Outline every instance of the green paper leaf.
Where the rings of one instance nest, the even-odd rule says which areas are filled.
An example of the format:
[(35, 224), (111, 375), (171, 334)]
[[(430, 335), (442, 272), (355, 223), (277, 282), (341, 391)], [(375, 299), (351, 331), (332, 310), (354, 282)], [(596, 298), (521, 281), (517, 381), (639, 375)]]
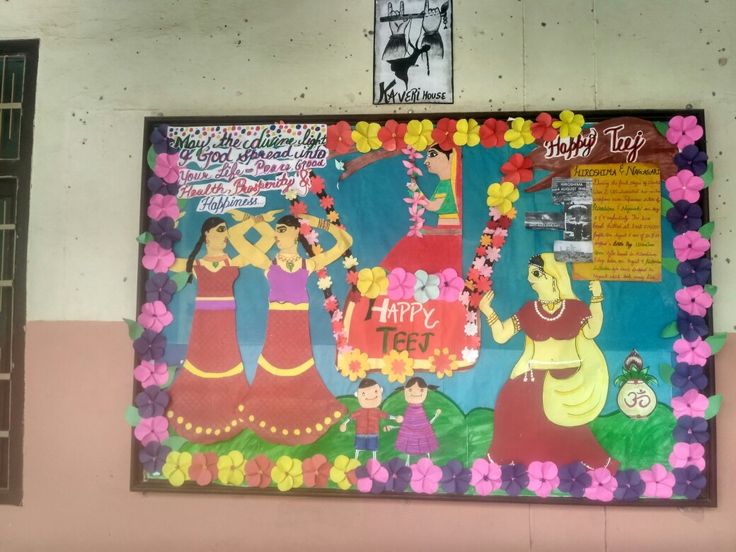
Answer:
[(179, 436), (174, 435), (163, 441), (161, 444), (170, 447), (174, 451), (179, 451), (180, 447), (188, 441), (184, 438)]
[(124, 318), (124, 320), (128, 326), (128, 331), (130, 339), (133, 340), (138, 339), (143, 333), (144, 329), (137, 321), (129, 319)]
[(145, 232), (141, 234), (135, 239), (141, 244), (144, 245), (148, 243), (153, 240), (153, 235), (149, 232)]
[(660, 334), (662, 338), (670, 338), (675, 337), (679, 335), (679, 331), (678, 331), (676, 322), (674, 321), (669, 324), (662, 330)]
[(715, 225), (716, 224), (712, 221), (705, 224), (700, 228), (699, 232), (703, 238), (708, 239), (710, 239), (714, 230)]
[(663, 258), (662, 260), (663, 268), (668, 271), (675, 274), (677, 273), (677, 269), (678, 263), (677, 259), (673, 258)]
[(184, 210), (184, 209), (186, 206), (188, 200), (183, 198), (179, 198), (177, 201), (177, 204), (180, 211)]
[(140, 416), (138, 410), (135, 406), (130, 405), (126, 408), (125, 415), (125, 419), (128, 424), (132, 427), (137, 426), (140, 421)]
[(725, 333), (718, 333), (707, 338), (706, 341), (710, 346), (713, 354), (717, 354), (722, 348), (726, 342), (727, 334)]
[(674, 371), (673, 367), (668, 364), (663, 363), (659, 365), (659, 374), (661, 378), (665, 382), (670, 381), (670, 378)]
[(666, 135), (668, 128), (668, 123), (660, 121), (655, 121), (654, 124), (655, 128), (664, 136)]
[(176, 366), (174, 365), (170, 365), (172, 366), (168, 366), (168, 378), (166, 383), (161, 386), (160, 385), (160, 389), (165, 389), (169, 387), (173, 382), (174, 377), (176, 372)]
[(715, 296), (718, 290), (717, 286), (712, 285), (707, 283), (704, 287), (705, 291), (712, 297)]
[(661, 208), (662, 216), (665, 216), (668, 210), (674, 207), (673, 203), (667, 198), (666, 197), (662, 197), (661, 204)]
[(718, 394), (708, 397), (709, 403), (704, 415), (705, 419), (710, 419), (716, 416), (720, 409), (722, 401), (722, 396)]
[(148, 165), (151, 170), (154, 170), (156, 162), (156, 155), (157, 155), (153, 147), (154, 146), (150, 146), (147, 155), (147, 161)]
[(704, 185), (706, 188), (712, 183), (714, 175), (713, 172), (713, 163), (708, 161), (706, 172), (700, 177), (703, 179)]
[(176, 283), (177, 287), (177, 291), (180, 291), (187, 283), (190, 273), (185, 271), (181, 272), (177, 272), (170, 276), (170, 279)]

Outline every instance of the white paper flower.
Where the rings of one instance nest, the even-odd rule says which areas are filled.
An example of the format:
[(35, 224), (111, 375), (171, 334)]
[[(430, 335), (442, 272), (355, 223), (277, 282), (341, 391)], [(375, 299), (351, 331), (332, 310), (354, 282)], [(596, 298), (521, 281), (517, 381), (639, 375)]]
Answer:
[(478, 349), (466, 347), (462, 351), (462, 356), (464, 361), (472, 363), (476, 361), (479, 355)]
[(318, 280), (317, 284), (319, 289), (324, 290), (325, 290), (332, 286), (332, 280), (330, 276), (325, 276), (323, 277), (318, 279)]
[(477, 335), (478, 331), (478, 327), (476, 323), (469, 323), (465, 324), (464, 329), (465, 335), (469, 336), (473, 336)]
[(297, 198), (297, 191), (293, 189), (289, 189), (285, 191), (284, 190), (284, 195), (287, 200), (291, 201)]
[(349, 256), (344, 258), (343, 263), (343, 265), (345, 269), (349, 269), (358, 265), (359, 264), (357, 258), (351, 255)]

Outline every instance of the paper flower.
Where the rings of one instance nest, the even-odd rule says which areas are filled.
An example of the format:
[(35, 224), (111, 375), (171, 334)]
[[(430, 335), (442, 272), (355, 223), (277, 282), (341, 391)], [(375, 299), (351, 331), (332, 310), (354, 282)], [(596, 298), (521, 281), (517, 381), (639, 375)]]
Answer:
[(244, 469), (245, 459), (240, 451), (231, 451), (226, 454), (219, 457), (217, 462), (218, 476), (218, 480), (222, 483), (226, 485), (241, 486), (244, 480)]
[(527, 473), (526, 468), (523, 464), (513, 464), (511, 465), (503, 465), (501, 468), (501, 477), (502, 481), (501, 488), (507, 492), (510, 496), (517, 496), (521, 491), (523, 489), (528, 486), (529, 481), (529, 477)]
[(180, 168), (179, 167), (179, 154), (177, 153), (170, 154), (166, 153), (159, 153), (155, 159), (155, 165), (153, 170), (155, 175), (161, 178), (168, 184), (174, 183), (178, 180)]
[(135, 396), (134, 403), (138, 409), (139, 415), (143, 418), (149, 418), (163, 415), (166, 407), (169, 403), (169, 394), (155, 386), (149, 386)]
[(399, 267), (395, 267), (388, 275), (388, 284), (387, 293), (389, 298), (395, 301), (402, 300), (412, 299), (414, 295), (414, 288), (416, 281), (415, 275)]
[(416, 120), (411, 120), (407, 126), (407, 131), (404, 137), (404, 140), (407, 145), (413, 147), (416, 151), (421, 151), (425, 150), (432, 140), (432, 135), (433, 125), (431, 121), (427, 119), (423, 119), (422, 121)]
[(695, 466), (692, 465), (684, 468), (675, 468), (673, 471), (675, 482), (673, 489), (674, 494), (685, 497), (691, 500), (697, 498), (705, 487), (707, 482), (703, 473)]
[(628, 501), (632, 501), (636, 500), (643, 494), (646, 484), (641, 478), (640, 473), (636, 470), (619, 470), (616, 475), (617, 487), (614, 491), (614, 497), (619, 500)]
[(464, 287), (464, 280), (459, 276), (454, 268), (446, 268), (439, 273), (439, 299), (443, 301), (452, 302), (457, 301)]
[(355, 128), (352, 132), (351, 136), (355, 144), (357, 150), (362, 153), (366, 153), (372, 150), (381, 148), (381, 141), (378, 137), (378, 134), (381, 128), (379, 124), (374, 122), (369, 123), (365, 121), (356, 122)]
[(673, 345), (673, 349), (677, 355), (676, 357), (677, 363), (682, 362), (695, 365), (704, 366), (708, 358), (712, 355), (712, 351), (710, 345), (699, 337), (692, 341), (688, 341), (682, 338), (675, 341)]
[(504, 176), (503, 180), (514, 184), (515, 185), (532, 180), (533, 176), (532, 163), (531, 159), (525, 157), (519, 153), (515, 153), (501, 167), (501, 171)]
[(325, 179), (318, 175), (314, 175), (310, 177), (310, 191), (316, 195), (320, 194), (324, 192), (325, 184)]
[(174, 263), (175, 259), (174, 253), (170, 250), (162, 247), (155, 241), (152, 241), (144, 246), (144, 254), (142, 260), (142, 264), (146, 269), (151, 270), (157, 273), (163, 273), (167, 272), (170, 266)]
[(487, 190), (487, 205), (490, 207), (495, 207), (502, 216), (506, 214), (513, 208), (513, 202), (517, 201), (519, 197), (519, 192), (512, 182), (506, 182), (500, 183), (494, 183), (489, 186)]
[(157, 361), (163, 358), (166, 346), (166, 338), (163, 334), (159, 334), (150, 330), (144, 330), (143, 334), (133, 342), (133, 346), (134, 350), (142, 361)]
[(445, 492), (452, 494), (464, 494), (469, 489), (472, 476), (472, 471), (464, 467), (462, 463), (457, 460), (450, 460), (446, 465), (441, 467), (442, 473), (442, 477), (440, 481), (440, 485)]
[(356, 485), (359, 492), (366, 493), (372, 493), (377, 494), (383, 492), (385, 485), (389, 478), (388, 470), (376, 459), (370, 458), (364, 465), (357, 468), (356, 473), (357, 480)]
[(149, 177), (147, 181), (147, 186), (150, 192), (153, 194), (169, 195), (176, 196), (178, 192), (179, 186), (175, 183), (167, 183), (157, 176), (154, 175)]
[(479, 353), (478, 348), (472, 347), (464, 347), (461, 352), (463, 360), (466, 362), (473, 363), (478, 359)]
[(160, 473), (167, 457), (171, 449), (167, 446), (162, 445), (159, 441), (151, 441), (140, 449), (138, 453), (138, 458), (144, 470), (150, 474)]
[(173, 248), (173, 244), (181, 239), (181, 233), (175, 226), (173, 218), (165, 217), (159, 220), (152, 219), (149, 224), (149, 230), (155, 241), (159, 243), (163, 248), (169, 249)]
[(679, 261), (682, 262), (703, 257), (706, 251), (710, 250), (710, 244), (708, 240), (704, 238), (696, 231), (688, 231), (683, 234), (676, 236), (673, 241), (676, 256)]
[(458, 366), (457, 356), (454, 354), (450, 354), (448, 346), (441, 349), (439, 348), (435, 348), (432, 355), (428, 357), (429, 367), (429, 371), (435, 373), (439, 380), (446, 376), (451, 377)]
[(691, 443), (704, 443), (709, 441), (708, 425), (706, 420), (701, 417), (693, 417), (688, 415), (684, 415), (677, 418), (675, 427), (673, 431), (673, 436), (676, 442)]
[(456, 146), (465, 146), (474, 147), (480, 143), (480, 137), (479, 133), (480, 129), (479, 125), (476, 120), (471, 118), (472, 119), (459, 119), (456, 124), (456, 130), (453, 136), (453, 141)]
[(698, 204), (692, 203), (685, 201), (677, 201), (666, 213), (667, 220), (671, 223), (673, 228), (676, 232), (681, 233), (692, 230), (698, 230), (702, 225), (702, 210)]
[(674, 366), (674, 371), (670, 379), (673, 386), (684, 392), (690, 389), (704, 390), (707, 385), (707, 378), (704, 374), (702, 367), (685, 363), (679, 363)]
[(675, 478), (673, 474), (666, 469), (662, 464), (655, 464), (648, 470), (643, 470), (640, 472), (641, 480), (645, 483), (644, 496), (655, 498), (671, 498), (673, 492), (672, 488), (675, 482)]
[(591, 478), (590, 486), (585, 489), (584, 496), (590, 500), (595, 500), (603, 502), (609, 502), (613, 499), (613, 495), (618, 483), (607, 468), (597, 468), (588, 472)]
[(379, 267), (361, 269), (358, 273), (358, 279), (357, 288), (366, 298), (373, 299), (386, 293), (388, 288), (389, 282), (384, 269)]
[(582, 132), (582, 128), (585, 122), (584, 118), (581, 114), (576, 114), (569, 110), (563, 110), (559, 115), (559, 121), (552, 122), (553, 128), (558, 129), (559, 133), (561, 139), (571, 138), (575, 138)]
[(434, 494), (439, 487), (439, 483), (443, 476), (441, 468), (437, 466), (428, 458), (420, 458), (417, 463), (412, 465), (412, 477), (410, 485), (414, 492), (422, 494)]
[(154, 148), (158, 152), (167, 151), (168, 139), (168, 125), (163, 124), (155, 127), (152, 131), (149, 137), (150, 141)]
[(583, 497), (587, 488), (591, 486), (592, 482), (592, 477), (585, 466), (580, 462), (576, 462), (559, 467), (558, 476), (560, 478), (559, 489), (569, 494), (574, 497), (579, 498)]
[(149, 277), (145, 284), (145, 296), (146, 302), (152, 302), (159, 301), (167, 305), (171, 300), (177, 289), (176, 283), (168, 277), (167, 273), (152, 273)]
[(392, 458), (389, 462), (384, 464), (384, 466), (387, 470), (388, 474), (388, 478), (385, 484), (385, 491), (390, 492), (403, 492), (410, 484), (412, 477), (412, 468), (406, 465), (402, 459), (398, 458)]
[(344, 257), (342, 264), (345, 269), (349, 269), (354, 267), (358, 265), (359, 263), (357, 259), (357, 258), (352, 255), (351, 255)]
[(276, 484), (278, 489), (283, 492), (302, 486), (303, 482), (302, 461), (297, 459), (284, 455), (277, 459), (271, 471), (271, 479)]
[(327, 276), (325, 276), (318, 279), (317, 285), (320, 290), (326, 290), (332, 286), (332, 281), (331, 277)]
[(355, 471), (361, 464), (358, 460), (349, 458), (344, 455), (340, 455), (335, 458), (334, 463), (330, 470), (330, 480), (343, 490), (347, 490), (356, 483), (357, 479)]
[(713, 298), (706, 292), (702, 286), (698, 285), (684, 287), (675, 293), (675, 298), (680, 309), (691, 315), (701, 317), (706, 315), (707, 309), (711, 307), (713, 303)]
[(302, 462), (303, 480), (303, 486), (310, 488), (321, 488), (326, 487), (329, 481), (331, 466), (326, 457), (320, 453), (306, 459)]
[(168, 428), (168, 423), (165, 417), (161, 416), (146, 418), (141, 418), (138, 424), (135, 428), (134, 433), (135, 438), (141, 442), (144, 446), (152, 442), (161, 442), (165, 440), (169, 437)]
[(666, 179), (665, 185), (673, 202), (682, 201), (686, 201), (690, 203), (694, 203), (698, 201), (700, 197), (700, 192), (704, 187), (704, 182), (702, 178), (698, 176), (694, 176), (693, 172), (687, 169), (680, 171), (676, 174)]
[(680, 115), (675, 115), (669, 122), (668, 129), (665, 136), (668, 142), (676, 146), (680, 150), (688, 146), (693, 144), (702, 137), (704, 132), (702, 127), (698, 123), (696, 117), (692, 115), (684, 117)]
[(704, 318), (700, 316), (694, 316), (682, 311), (678, 311), (676, 324), (677, 326), (677, 331), (688, 341), (693, 341), (699, 337), (706, 337), (709, 333), (709, 328)]
[(487, 496), (492, 492), (500, 488), (502, 484), (502, 470), (500, 465), (482, 458), (474, 460), (471, 470), (471, 478), (470, 483), (475, 489), (476, 494), (483, 496)]
[(162, 469), (162, 474), (168, 479), (172, 486), (179, 487), (183, 485), (188, 479), (188, 474), (192, 461), (192, 455), (188, 452), (171, 451), (168, 455)]
[(420, 303), (424, 303), (438, 298), (440, 294), (440, 280), (438, 275), (430, 275), (425, 271), (421, 269), (415, 272), (414, 300)]
[(532, 122), (519, 117), (512, 119), (511, 126), (504, 134), (504, 139), (512, 148), (517, 149), (534, 142), (534, 138), (531, 132), (531, 126)]
[(535, 122), (531, 125), (531, 132), (535, 140), (548, 141), (554, 140), (559, 134), (558, 130), (552, 126), (553, 120), (552, 116), (548, 113), (544, 112), (539, 114), (536, 118)]
[(175, 220), (179, 217), (180, 212), (178, 206), (177, 199), (175, 196), (169, 195), (154, 194), (150, 199), (147, 211), (148, 217), (156, 221), (166, 218), (169, 218)]
[(455, 143), (453, 139), (457, 129), (457, 124), (455, 120), (447, 118), (441, 118), (437, 123), (437, 125), (432, 132), (432, 138), (442, 150), (449, 151), (454, 147)]
[(392, 349), (388, 354), (383, 356), (383, 365), (381, 369), (382, 373), (388, 377), (389, 383), (399, 382), (404, 383), (408, 377), (413, 376), (414, 372), (413, 368), (414, 360), (409, 355), (408, 351), (399, 352)]
[(674, 468), (682, 468), (690, 466), (694, 466), (701, 471), (705, 469), (706, 463), (704, 457), (705, 449), (701, 443), (694, 443), (678, 442), (674, 444), (672, 452), (669, 457), (669, 463)]
[(362, 379), (366, 376), (366, 372), (369, 367), (368, 362), (368, 355), (356, 347), (346, 354), (338, 354), (337, 363), (341, 375), (350, 379), (350, 381), (354, 381)]
[(677, 269), (677, 273), (680, 278), (684, 286), (700, 285), (704, 285), (709, 281), (711, 270), (711, 260), (703, 257), (702, 258), (687, 260), (678, 264)]
[(555, 463), (547, 461), (543, 462), (539, 461), (534, 461), (529, 464), (528, 470), (529, 482), (527, 487), (538, 496), (543, 497), (547, 497), (551, 494), (552, 490), (558, 487), (560, 482), (558, 475), (558, 469)]
[(134, 370), (134, 378), (139, 381), (144, 389), (153, 386), (162, 386), (167, 382), (169, 377), (167, 364), (163, 363), (159, 363), (149, 360), (144, 360), (139, 363)]
[(395, 151), (403, 149), (406, 145), (404, 139), (407, 129), (407, 124), (398, 122), (392, 119), (388, 119), (385, 124), (378, 132), (377, 137), (380, 141), (383, 148), (387, 151)]
[(333, 125), (328, 126), (326, 132), (326, 145), (329, 150), (339, 155), (349, 152), (354, 144), (352, 137), (352, 130), (349, 124), (343, 120)]
[(199, 452), (192, 455), (191, 465), (188, 472), (189, 479), (193, 480), (200, 486), (204, 486), (208, 485), (218, 477), (218, 469), (217, 465), (218, 459), (217, 454), (213, 452)]
[(503, 147), (505, 144), (504, 135), (508, 129), (508, 125), (505, 121), (488, 118), (479, 129), (480, 144), (487, 148), (494, 147)]
[(144, 303), (141, 308), (141, 312), (137, 318), (138, 323), (145, 328), (156, 332), (160, 332), (173, 321), (173, 316), (164, 303), (159, 301)]
[(695, 176), (699, 176), (703, 174), (707, 171), (707, 167), (708, 157), (706, 153), (701, 151), (694, 145), (690, 145), (685, 147), (682, 151), (674, 156), (674, 161), (679, 171), (686, 170), (690, 170)]

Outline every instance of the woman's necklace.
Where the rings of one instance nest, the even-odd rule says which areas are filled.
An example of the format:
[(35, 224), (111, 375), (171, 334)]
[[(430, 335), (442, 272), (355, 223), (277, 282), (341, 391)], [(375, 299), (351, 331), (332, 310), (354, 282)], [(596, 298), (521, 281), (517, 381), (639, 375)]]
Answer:
[(564, 313), (566, 304), (564, 300), (561, 301), (561, 306), (556, 313), (554, 313), (551, 317), (539, 310), (539, 304), (545, 304), (541, 301), (534, 301), (534, 308), (537, 315), (541, 318), (546, 321), (555, 321), (559, 319)]
[(219, 265), (222, 260), (223, 262), (226, 257), (224, 256), (219, 256), (210, 258), (209, 256), (205, 256), (203, 260), (210, 262), (212, 266), (212, 267), (216, 269)]
[(301, 258), (298, 254), (290, 257), (281, 254), (277, 254), (277, 259), (283, 262), (286, 266), (288, 272), (292, 272), (297, 261), (301, 259)]

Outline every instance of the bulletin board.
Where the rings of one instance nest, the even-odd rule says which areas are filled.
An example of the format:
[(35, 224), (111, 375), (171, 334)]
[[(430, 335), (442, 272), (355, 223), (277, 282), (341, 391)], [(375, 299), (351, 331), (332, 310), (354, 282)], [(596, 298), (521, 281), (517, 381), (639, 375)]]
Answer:
[(716, 505), (715, 418), (722, 398), (715, 391), (713, 358), (726, 336), (712, 333), (712, 304), (718, 290), (711, 282), (708, 188), (714, 173), (706, 152), (703, 111), (460, 113), (433, 116), (163, 117), (145, 119), (142, 176), (138, 312), (127, 321), (135, 355), (133, 399), (125, 414), (132, 429), (132, 490), (447, 499), (589, 504)]

